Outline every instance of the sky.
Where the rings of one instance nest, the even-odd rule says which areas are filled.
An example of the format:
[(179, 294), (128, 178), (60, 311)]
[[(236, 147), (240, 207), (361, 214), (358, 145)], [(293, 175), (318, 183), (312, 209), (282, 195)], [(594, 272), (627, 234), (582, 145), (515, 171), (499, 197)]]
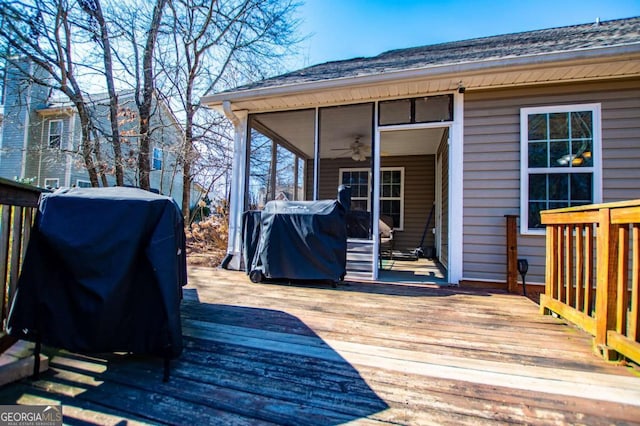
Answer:
[(390, 50), (488, 36), (594, 22), (599, 17), (601, 21), (640, 16), (640, 0), (514, 0), (508, 1), (462, 0), (305, 0), (299, 10), (300, 32), (308, 36), (301, 44), (296, 68), (336, 60), (375, 55)]

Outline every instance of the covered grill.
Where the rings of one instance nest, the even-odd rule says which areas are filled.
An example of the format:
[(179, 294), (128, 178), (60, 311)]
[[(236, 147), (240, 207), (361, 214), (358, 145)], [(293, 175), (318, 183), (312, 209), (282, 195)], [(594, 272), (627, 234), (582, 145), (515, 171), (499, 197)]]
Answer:
[[(253, 282), (260, 282), (264, 278), (306, 280), (329, 280), (335, 282), (343, 280), (346, 272), (347, 233), (346, 226), (346, 214), (349, 208), (350, 196), (350, 188), (340, 187), (338, 200), (306, 201), (269, 201), (256, 222), (255, 213), (246, 214), (245, 225), (258, 222), (260, 228), (258, 233), (245, 227), (245, 247), (252, 248), (245, 251), (247, 269)], [(257, 247), (253, 240), (258, 236)]]
[(179, 310), (183, 286), (186, 282), (185, 239), (181, 211), (171, 198), (132, 188), (75, 188), (46, 195), (41, 201), (10, 314), (8, 328), (12, 336), (78, 352), (109, 352), (122, 351), (160, 356), (167, 360), (178, 356), (183, 348)]

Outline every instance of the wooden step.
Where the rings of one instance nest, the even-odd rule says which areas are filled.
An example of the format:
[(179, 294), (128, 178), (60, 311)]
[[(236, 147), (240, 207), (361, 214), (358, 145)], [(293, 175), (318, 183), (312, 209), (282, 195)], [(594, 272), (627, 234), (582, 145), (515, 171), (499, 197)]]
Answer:
[(373, 266), (372, 262), (373, 252), (373, 244), (370, 242), (349, 241), (347, 251), (347, 272), (346, 279), (356, 280), (363, 279), (372, 279), (373, 273)]

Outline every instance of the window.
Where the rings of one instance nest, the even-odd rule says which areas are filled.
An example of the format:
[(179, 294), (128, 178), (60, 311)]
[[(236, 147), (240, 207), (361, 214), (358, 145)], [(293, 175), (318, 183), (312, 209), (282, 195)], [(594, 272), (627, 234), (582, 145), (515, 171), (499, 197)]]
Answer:
[(449, 121), (453, 120), (453, 96), (449, 94), (443, 95), (385, 101), (379, 102), (379, 125), (383, 126), (388, 125), (394, 125), (437, 122)]
[(526, 108), (521, 109), (521, 223), (522, 233), (544, 233), (544, 226), (540, 222), (540, 211), (550, 209), (583, 205), (601, 201), (600, 104), (589, 104), (554, 107)]
[(381, 173), (380, 215), (388, 216), (392, 218), (395, 229), (403, 229), (403, 223), (403, 177), (404, 169), (382, 169)]
[(90, 188), (91, 186), (91, 185), (90, 181), (78, 179), (76, 183), (76, 186), (80, 188)]
[(296, 155), (283, 146), (276, 143), (275, 150), (276, 148), (275, 177), (275, 199), (296, 201), (295, 187), (296, 183), (295, 182), (297, 176), (296, 163)]
[(160, 148), (154, 147), (153, 150), (152, 166), (152, 170), (161, 170), (162, 168), (163, 156), (163, 150)]
[[(404, 168), (392, 168), (386, 167), (381, 169), (380, 192), (380, 216), (390, 216), (393, 220), (395, 230), (403, 230), (404, 186)], [(357, 169), (340, 169), (340, 183), (351, 187), (351, 210), (358, 211), (370, 211), (371, 202), (370, 197), (369, 172), (369, 168), (359, 168)]]
[[(312, 158), (307, 154), (314, 151), (314, 132), (315, 110), (301, 110), (282, 112), (258, 114), (249, 116), (249, 140), (247, 146), (247, 164), (248, 170), (246, 186), (247, 204), (247, 209), (262, 209), (267, 202), (273, 200), (284, 200), (297, 201), (306, 199), (305, 186), (311, 182), (305, 182), (307, 162)], [(282, 123), (295, 123), (292, 129)]]
[(48, 189), (58, 189), (59, 187), (59, 179), (57, 178), (45, 178), (44, 181), (44, 187)]
[(61, 148), (61, 141), (63, 128), (63, 124), (62, 120), (52, 120), (48, 122), (48, 147), (51, 148), (57, 148), (57, 149)]
[(358, 211), (370, 211), (369, 194), (369, 169), (340, 169), (341, 177), (341, 183), (344, 185), (350, 186), (351, 190), (351, 210)]

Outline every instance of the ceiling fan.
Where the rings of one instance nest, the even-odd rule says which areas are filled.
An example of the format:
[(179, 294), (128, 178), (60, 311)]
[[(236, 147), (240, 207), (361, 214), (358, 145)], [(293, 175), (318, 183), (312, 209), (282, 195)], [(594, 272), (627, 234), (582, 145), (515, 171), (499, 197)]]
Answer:
[(352, 160), (357, 161), (365, 161), (367, 157), (366, 155), (367, 149), (370, 149), (370, 145), (362, 143), (360, 140), (361, 136), (357, 135), (356, 134), (354, 142), (352, 142), (348, 148), (333, 148), (332, 151), (346, 151), (350, 152)]

